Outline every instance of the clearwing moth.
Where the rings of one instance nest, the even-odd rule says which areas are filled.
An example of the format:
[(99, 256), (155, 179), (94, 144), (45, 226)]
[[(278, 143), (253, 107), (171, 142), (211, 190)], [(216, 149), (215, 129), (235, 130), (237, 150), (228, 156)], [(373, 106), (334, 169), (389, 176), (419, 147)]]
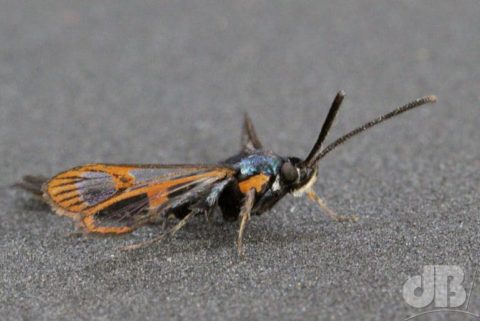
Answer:
[[(339, 91), (333, 101), (314, 146), (305, 159), (294, 157), (282, 157), (264, 148), (257, 135), (250, 117), (246, 113), (243, 127), (241, 152), (217, 164), (209, 165), (141, 165), (89, 164), (73, 168), (58, 174), (49, 179), (39, 176), (26, 176), (16, 185), (39, 196), (50, 205), (55, 213), (72, 218), (86, 232), (105, 234), (119, 234), (128, 233), (146, 224), (163, 221), (166, 230), (158, 236), (144, 242), (127, 246), (126, 249), (135, 249), (172, 236), (192, 218), (198, 214), (204, 215), (209, 219), (214, 208), (218, 205), (226, 221), (240, 221), (236, 243), (239, 256), (244, 255), (243, 239), (246, 227), (251, 215), (260, 215), (274, 206), (281, 198), (290, 193), (296, 196), (305, 194), (320, 206), (323, 211), (331, 218), (338, 221), (356, 220), (356, 216), (340, 216), (326, 206), (325, 202), (314, 192), (313, 187), (317, 178), (319, 161), (334, 149), (356, 135), (388, 119), (419, 106), (437, 101), (435, 96), (427, 96), (414, 100), (355, 129), (324, 147), (323, 144), (344, 98), (344, 91)], [(173, 216), (179, 220), (174, 226), (167, 226), (167, 218)]]

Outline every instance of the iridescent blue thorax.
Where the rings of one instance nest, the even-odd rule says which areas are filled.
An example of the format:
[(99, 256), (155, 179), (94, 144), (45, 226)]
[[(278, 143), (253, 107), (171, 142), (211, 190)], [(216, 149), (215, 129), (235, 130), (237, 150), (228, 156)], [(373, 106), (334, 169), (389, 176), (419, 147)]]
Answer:
[(278, 174), (281, 166), (284, 161), (281, 157), (274, 154), (261, 151), (259, 151), (249, 154), (245, 154), (243, 153), (230, 158), (225, 161), (225, 163), (230, 165), (236, 169), (240, 171), (238, 179), (241, 179), (252, 176), (256, 174), (262, 173), (270, 176)]

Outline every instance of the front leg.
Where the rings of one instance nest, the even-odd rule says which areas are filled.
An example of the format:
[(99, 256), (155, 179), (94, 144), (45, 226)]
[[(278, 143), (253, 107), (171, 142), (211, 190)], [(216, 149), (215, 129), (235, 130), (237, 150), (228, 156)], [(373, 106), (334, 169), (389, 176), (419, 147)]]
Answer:
[(327, 216), (333, 220), (340, 222), (354, 222), (358, 221), (358, 216), (356, 215), (347, 216), (345, 215), (340, 215), (338, 214), (327, 206), (325, 202), (312, 190), (308, 190), (310, 191), (307, 191), (307, 196), (313, 201), (317, 203), (320, 207), (326, 214)]
[(251, 211), (253, 207), (255, 195), (255, 189), (250, 189), (245, 195), (242, 207), (239, 215), (241, 219), (238, 235), (237, 242), (237, 250), (240, 257), (244, 256), (243, 238), (247, 223), (250, 219), (251, 215)]

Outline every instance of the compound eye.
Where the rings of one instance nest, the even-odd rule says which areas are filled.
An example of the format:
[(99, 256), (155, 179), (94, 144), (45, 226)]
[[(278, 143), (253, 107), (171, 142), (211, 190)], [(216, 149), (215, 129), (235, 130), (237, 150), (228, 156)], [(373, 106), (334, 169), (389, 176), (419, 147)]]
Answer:
[(280, 170), (282, 178), (287, 182), (292, 182), (296, 181), (298, 177), (298, 173), (296, 168), (289, 162), (288, 161), (284, 163), (283, 163)]

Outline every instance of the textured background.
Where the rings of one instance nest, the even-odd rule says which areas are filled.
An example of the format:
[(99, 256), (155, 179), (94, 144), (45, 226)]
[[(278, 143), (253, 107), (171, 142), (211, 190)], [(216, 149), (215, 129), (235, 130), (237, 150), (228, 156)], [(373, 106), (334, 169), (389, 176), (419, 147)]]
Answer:
[[(477, 1), (404, 0), (400, 1), (234, 1), (206, 0), (184, 1), (2, 0), (0, 4), (0, 256), (1, 262), (0, 315), (3, 320), (71, 320), (248, 319), (400, 320), (420, 311), (409, 307), (402, 298), (402, 286), (409, 276), (419, 274), (425, 264), (456, 264), (465, 269), (467, 289), (479, 264), (480, 154), (480, 7)], [(309, 200), (286, 197), (273, 211), (252, 221), (246, 239), (247, 259), (239, 262), (233, 245), (237, 226), (216, 221), (211, 228), (200, 218), (179, 233), (174, 241), (131, 253), (121, 253), (117, 247), (149, 238), (159, 232), (152, 226), (123, 237), (68, 236), (74, 229), (70, 220), (52, 215), (48, 209), (21, 192), (11, 190), (8, 186), (27, 173), (51, 174), (87, 162), (132, 162), (136, 163), (213, 162), (237, 152), (242, 114), (249, 111), (265, 143), (280, 154), (304, 156), (312, 145), (333, 96), (342, 88), (348, 95), (330, 138), (334, 138), (377, 115), (419, 96), (434, 93), (440, 102), (407, 114), (347, 143), (322, 161), (317, 191), (339, 212), (361, 216), (359, 223), (332, 223)], [(466, 315), (441, 313), (425, 315), (417, 320), (465, 320)], [(480, 314), (480, 284), (473, 292), (469, 310)]]

